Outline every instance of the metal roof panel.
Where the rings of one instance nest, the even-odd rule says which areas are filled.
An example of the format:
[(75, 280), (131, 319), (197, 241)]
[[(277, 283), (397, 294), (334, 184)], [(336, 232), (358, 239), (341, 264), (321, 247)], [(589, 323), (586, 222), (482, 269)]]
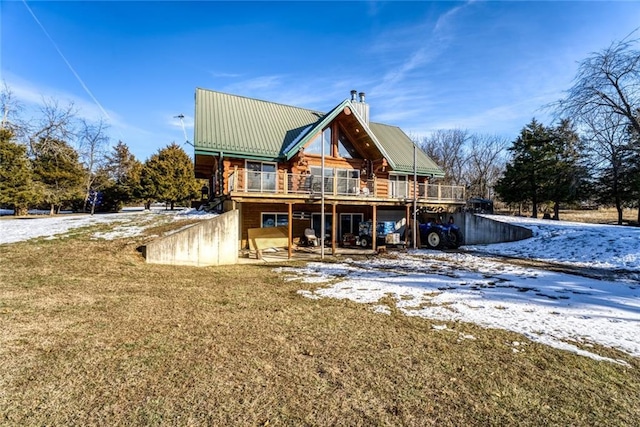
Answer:
[[(343, 101), (329, 113), (325, 113), (226, 93), (197, 88), (195, 98), (194, 146), (197, 152), (233, 153), (240, 156), (256, 156), (275, 159), (285, 157), (297, 146), (305, 143), (311, 136), (309, 129), (322, 125), (333, 116), (343, 104), (348, 105), (348, 101)], [(372, 122), (368, 126), (372, 137), (395, 171), (406, 173), (413, 173), (413, 141), (398, 127)], [(421, 175), (432, 175), (436, 177), (443, 177), (445, 173), (422, 150), (417, 149), (417, 172)]]

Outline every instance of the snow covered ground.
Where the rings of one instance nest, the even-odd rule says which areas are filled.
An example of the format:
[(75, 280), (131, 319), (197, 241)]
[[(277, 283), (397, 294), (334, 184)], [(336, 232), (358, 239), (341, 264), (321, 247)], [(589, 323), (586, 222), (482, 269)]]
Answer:
[[(493, 245), (466, 247), (472, 253), (446, 253), (424, 250), (416, 250), (371, 260), (348, 260), (335, 264), (311, 262), (304, 268), (280, 268), (289, 278), (319, 284), (319, 289), (299, 292), (309, 298), (341, 298), (369, 304), (380, 313), (389, 313), (389, 307), (379, 302), (382, 297), (394, 297), (397, 308), (406, 314), (442, 321), (462, 321), (521, 333), (530, 340), (601, 360), (612, 360), (597, 354), (592, 343), (618, 349), (635, 357), (640, 357), (640, 229), (634, 228), (509, 217), (494, 217), (530, 228), (534, 231), (534, 237), (525, 241)], [(477, 254), (479, 252), (525, 259), (532, 259), (579, 267), (594, 267), (611, 270), (608, 281), (517, 265)], [(526, 343), (513, 342), (513, 352), (526, 351)], [(436, 325), (439, 330), (447, 331), (446, 325)], [(474, 339), (466, 336), (460, 339)]]
[(485, 215), (489, 218), (522, 226), (531, 229), (535, 237), (522, 242), (467, 247), (467, 249), (526, 259), (533, 259), (554, 262), (568, 265), (603, 268), (615, 270), (631, 270), (640, 273), (640, 228), (623, 227), (614, 225), (605, 225), (560, 221), (555, 221), (518, 217)]
[[(382, 313), (389, 313), (389, 307), (379, 302), (382, 297), (393, 296), (398, 308), (408, 315), (443, 321), (459, 321), (472, 322), (486, 327), (506, 329), (523, 334), (530, 340), (598, 359), (613, 361), (597, 354), (594, 344), (615, 348), (635, 357), (640, 357), (640, 228), (600, 225), (498, 216), (494, 219), (512, 222), (532, 229), (535, 237), (519, 242), (491, 245), (462, 247), (467, 253), (455, 253), (424, 250), (390, 253), (386, 257), (364, 260), (346, 259), (339, 263), (310, 262), (303, 268), (279, 268), (291, 280), (302, 280), (319, 285), (314, 291), (299, 291), (308, 298), (342, 298), (372, 305), (372, 309)], [(135, 210), (117, 214), (99, 215), (66, 215), (20, 219), (0, 219), (0, 245), (38, 237), (55, 238), (75, 228), (102, 223), (112, 223), (112, 230), (105, 233), (94, 232), (91, 238), (114, 239), (137, 235), (149, 226), (201, 215), (205, 218), (213, 215), (196, 211)], [(537, 260), (579, 268), (597, 268), (608, 273), (605, 280), (549, 271), (515, 264), (482, 253), (531, 260)], [(526, 351), (526, 341), (510, 343), (514, 352)], [(455, 333), (442, 324), (435, 324), (433, 328), (446, 333)], [(459, 339), (475, 339), (467, 334)]]
[(138, 235), (148, 227), (182, 219), (206, 218), (218, 215), (192, 209), (184, 209), (176, 211), (170, 211), (163, 208), (147, 210), (140, 208), (124, 209), (121, 213), (109, 214), (97, 214), (92, 216), (85, 214), (66, 214), (54, 216), (30, 216), (10, 219), (6, 217), (0, 220), (0, 244), (10, 243), (40, 237), (53, 239), (76, 228), (85, 227), (98, 224), (112, 224), (112, 231), (105, 233), (94, 233), (93, 238), (111, 239), (128, 237)]

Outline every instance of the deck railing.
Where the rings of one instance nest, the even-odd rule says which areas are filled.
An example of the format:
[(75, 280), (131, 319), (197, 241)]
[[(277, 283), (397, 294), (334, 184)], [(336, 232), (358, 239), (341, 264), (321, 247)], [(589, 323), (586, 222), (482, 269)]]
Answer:
[[(259, 172), (249, 171), (244, 173), (243, 180), (239, 180), (239, 171), (234, 171), (229, 175), (228, 186), (230, 192), (270, 194), (304, 194), (319, 196), (322, 192), (322, 186), (326, 196), (371, 197), (398, 199), (413, 199), (413, 186), (411, 182), (403, 188), (394, 188), (394, 182), (390, 181), (389, 191), (382, 194), (378, 191), (376, 179), (363, 181), (359, 178), (328, 176), (324, 177), (324, 184), (321, 176), (309, 174), (302, 174), (270, 172)], [(465, 202), (465, 186), (419, 183), (417, 187), (417, 199), (422, 200), (430, 200), (446, 202)]]

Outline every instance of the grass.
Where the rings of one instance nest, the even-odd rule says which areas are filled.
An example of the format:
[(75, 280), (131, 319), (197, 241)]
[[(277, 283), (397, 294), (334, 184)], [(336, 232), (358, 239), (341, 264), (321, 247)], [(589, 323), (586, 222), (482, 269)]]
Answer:
[[(560, 219), (569, 221), (604, 224), (617, 224), (617, 210), (614, 208), (602, 208), (595, 210), (560, 210)], [(633, 209), (623, 209), (623, 224), (628, 225), (637, 225), (638, 212), (637, 208)]]
[[(606, 348), (598, 353), (626, 360), (631, 366), (600, 362), (533, 343), (516, 334), (459, 323), (448, 323), (445, 330), (434, 329), (430, 320), (402, 316), (388, 297), (383, 302), (391, 305), (391, 315), (376, 314), (366, 305), (332, 299), (310, 300), (296, 293), (312, 285), (284, 281), (273, 271), (277, 265), (256, 264), (211, 268), (147, 265), (136, 250), (146, 237), (106, 241), (89, 239), (88, 230), (65, 239), (32, 241), (0, 246), (0, 425), (16, 426), (43, 425), (402, 425), (636, 425), (640, 415), (640, 361)], [(513, 341), (525, 342), (514, 352)]]
[[(614, 208), (601, 208), (593, 210), (560, 210), (559, 214), (559, 218), (564, 221), (569, 221), (602, 224), (617, 224), (617, 210)], [(638, 225), (638, 212), (637, 208), (631, 209), (627, 208), (623, 210), (623, 225)], [(516, 212), (501, 211), (500, 213), (509, 214), (516, 214)], [(531, 212), (523, 212), (523, 215), (530, 216)], [(542, 218), (543, 214), (539, 213), (538, 217)]]

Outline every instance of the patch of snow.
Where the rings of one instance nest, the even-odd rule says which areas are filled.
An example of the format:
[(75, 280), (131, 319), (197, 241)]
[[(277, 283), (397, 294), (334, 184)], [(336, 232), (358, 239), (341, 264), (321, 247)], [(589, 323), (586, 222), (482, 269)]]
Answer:
[(51, 216), (30, 216), (14, 218), (4, 218), (0, 220), (0, 244), (10, 243), (27, 240), (38, 237), (53, 239), (74, 229), (100, 224), (113, 224), (112, 230), (105, 232), (97, 232), (93, 234), (93, 238), (112, 240), (118, 238), (134, 237), (143, 233), (146, 228), (167, 222), (189, 219), (208, 219), (217, 216), (218, 214), (202, 212), (194, 209), (185, 209), (178, 211), (173, 211), (157, 208), (146, 210), (139, 208), (130, 208), (118, 213), (111, 213), (91, 215), (85, 214), (70, 214)]
[[(623, 362), (598, 355), (589, 344), (594, 343), (619, 350), (635, 357), (640, 357), (640, 280), (626, 278), (602, 280), (509, 264), (470, 254), (415, 250), (399, 255), (361, 261), (347, 260), (339, 264), (308, 263), (304, 268), (286, 270), (290, 279), (298, 278), (321, 277), (325, 285), (310, 294), (315, 297), (346, 299), (371, 305), (380, 312), (380, 299), (391, 296), (395, 301), (396, 307), (407, 315), (442, 321), (472, 322), (485, 327), (503, 329), (520, 333), (532, 341), (600, 360), (618, 363)], [(525, 241), (482, 246), (481, 251), (499, 255), (544, 260), (571, 265), (640, 272), (640, 229), (625, 227), (518, 218), (499, 217), (505, 220), (534, 229), (534, 237)], [(514, 352), (524, 351), (522, 342), (512, 342)], [(444, 330), (447, 325), (431, 325), (434, 330)]]
[(517, 242), (488, 245), (466, 246), (465, 249), (482, 251), (487, 253), (580, 266), (615, 269), (640, 270), (640, 227), (592, 224), (563, 221), (546, 220), (521, 217), (494, 215), (482, 215), (488, 218), (521, 226), (532, 230), (534, 234), (532, 238)]
[(376, 313), (388, 315), (391, 315), (391, 311), (389, 307), (385, 305), (376, 305), (372, 307), (372, 310)]

